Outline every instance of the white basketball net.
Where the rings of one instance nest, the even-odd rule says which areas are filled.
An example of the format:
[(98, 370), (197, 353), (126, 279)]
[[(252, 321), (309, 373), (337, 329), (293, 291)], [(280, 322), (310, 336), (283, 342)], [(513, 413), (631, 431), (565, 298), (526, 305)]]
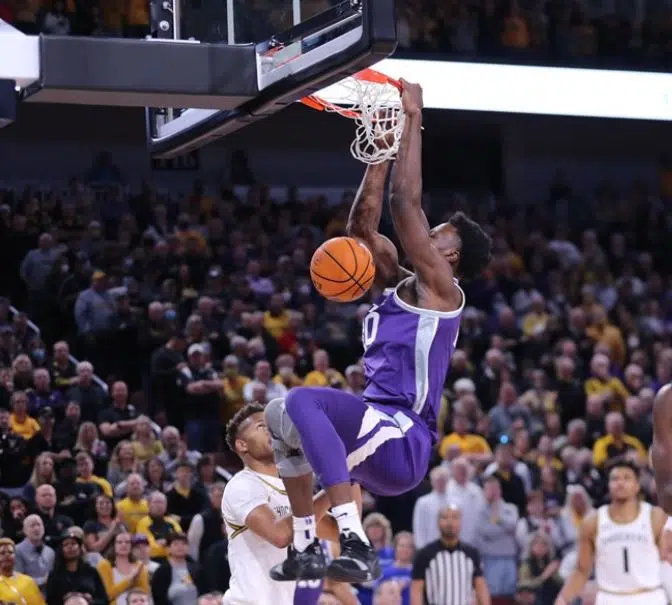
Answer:
[(356, 133), (350, 149), (354, 158), (366, 164), (379, 164), (396, 156), (404, 126), (405, 118), (401, 102), (399, 89), (392, 84), (372, 82), (354, 77), (348, 77), (337, 84), (340, 89), (339, 104), (325, 103), (325, 110), (353, 119), (356, 125)]

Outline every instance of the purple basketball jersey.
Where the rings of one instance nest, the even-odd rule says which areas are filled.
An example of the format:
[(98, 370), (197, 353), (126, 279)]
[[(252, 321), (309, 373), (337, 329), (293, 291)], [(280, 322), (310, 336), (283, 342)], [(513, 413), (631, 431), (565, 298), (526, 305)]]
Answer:
[(363, 337), (366, 384), (363, 397), (368, 402), (392, 406), (411, 411), (424, 421), (431, 432), (436, 438), (436, 426), (444, 383), (458, 338), (461, 314), (464, 307), (465, 298), (463, 292), (461, 307), (453, 312), (440, 312), (417, 308), (401, 300), (397, 293), (398, 287), (384, 292), (371, 307), (363, 322)]

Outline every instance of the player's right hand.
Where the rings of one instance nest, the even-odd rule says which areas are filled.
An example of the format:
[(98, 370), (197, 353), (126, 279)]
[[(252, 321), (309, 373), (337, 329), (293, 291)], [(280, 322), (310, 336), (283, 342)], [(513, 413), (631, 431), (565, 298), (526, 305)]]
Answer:
[(417, 115), (422, 111), (423, 105), (423, 94), (422, 87), (418, 84), (412, 83), (402, 79), (400, 80), (402, 87), (402, 105), (404, 110), (407, 115)]

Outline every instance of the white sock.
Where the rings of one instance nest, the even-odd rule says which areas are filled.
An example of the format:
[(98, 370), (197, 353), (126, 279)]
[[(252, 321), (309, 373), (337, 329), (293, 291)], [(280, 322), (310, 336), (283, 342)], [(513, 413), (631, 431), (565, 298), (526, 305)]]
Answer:
[(332, 517), (336, 520), (340, 534), (354, 533), (363, 541), (367, 544), (370, 544), (362, 526), (358, 508), (354, 501), (341, 505), (335, 506), (331, 509)]
[(306, 517), (293, 517), (293, 527), (294, 533), (293, 544), (296, 550), (300, 552), (304, 551), (313, 541), (315, 537), (316, 525), (315, 516), (313, 515)]

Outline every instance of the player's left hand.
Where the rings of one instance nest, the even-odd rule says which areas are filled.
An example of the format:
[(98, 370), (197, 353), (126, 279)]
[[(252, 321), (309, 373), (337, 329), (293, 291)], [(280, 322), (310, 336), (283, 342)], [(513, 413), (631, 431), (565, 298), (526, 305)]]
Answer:
[(402, 79), (400, 80), (402, 87), (402, 105), (404, 110), (407, 115), (417, 115), (421, 113), (423, 106), (423, 94), (422, 87), (418, 84), (412, 83)]

